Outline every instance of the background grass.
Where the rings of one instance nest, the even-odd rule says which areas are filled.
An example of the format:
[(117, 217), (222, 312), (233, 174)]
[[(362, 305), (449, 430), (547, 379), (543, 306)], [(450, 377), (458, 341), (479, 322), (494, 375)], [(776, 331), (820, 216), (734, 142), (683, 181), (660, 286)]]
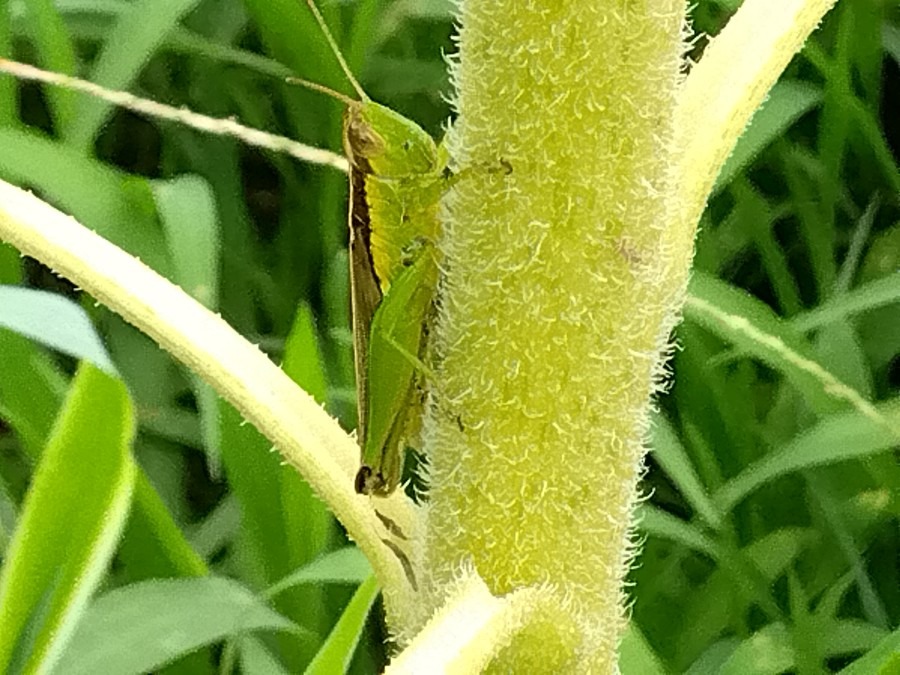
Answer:
[[(678, 335), (672, 389), (659, 401), (643, 509), (644, 550), (632, 574), (633, 630), (623, 651), (623, 671), (709, 673), (833, 673), (868, 653), (855, 672), (876, 672), (900, 647), (900, 472), (896, 452), (900, 413), (900, 11), (897, 0), (842, 0), (786, 73), (724, 170), (701, 225), (691, 295)], [(37, 264), (0, 245), (0, 282), (60, 293), (83, 306), (86, 322), (21, 291), (0, 295), (0, 328), (0, 547), (7, 587), (0, 613), (0, 660), (9, 672), (25, 672), (53, 652), (55, 626), (71, 627), (58, 672), (248, 672), (374, 672), (384, 660), (383, 630), (366, 616), (376, 594), (366, 563), (347, 544), (330, 515), (239, 416), (146, 338)], [(0, 78), (0, 177), (33, 190), (176, 281), (262, 347), (351, 430), (355, 422), (347, 291), (345, 177), (165, 123), (157, 124), (83, 96)], [(341, 104), (283, 82), (288, 73), (349, 91), (307, 9), (297, 0), (0, 0), (0, 53), (211, 115), (226, 116), (321, 147), (339, 148)], [(321, 7), (370, 96), (412, 117), (437, 137), (450, 113), (443, 54), (452, 50), (449, 0), (360, 0)], [(113, 535), (131, 462), (124, 452), (132, 406), (137, 419), (130, 513), (115, 551), (104, 552), (104, 535)], [(716, 34), (738, 2), (706, 0), (692, 11), (696, 30)], [(124, 395), (102, 371), (75, 363), (83, 355), (104, 367), (103, 349), (90, 338), (93, 324), (129, 391)], [(64, 574), (12, 586), (17, 571), (58, 566)], [(44, 540), (43, 545), (15, 543), (16, 527)], [(37, 471), (53, 461), (66, 480)], [(91, 584), (75, 572), (97, 570)], [(109, 439), (89, 433), (101, 423)]]

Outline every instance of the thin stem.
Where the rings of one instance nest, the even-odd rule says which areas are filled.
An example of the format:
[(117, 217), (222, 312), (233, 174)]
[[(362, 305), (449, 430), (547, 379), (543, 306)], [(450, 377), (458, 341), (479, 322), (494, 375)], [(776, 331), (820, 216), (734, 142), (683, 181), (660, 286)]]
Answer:
[(343, 156), (243, 125), (231, 119), (210, 117), (196, 113), (185, 108), (178, 108), (135, 96), (127, 92), (111, 90), (87, 81), (48, 71), (26, 64), (0, 58), (0, 70), (21, 79), (41, 82), (85, 93), (145, 116), (177, 123), (210, 134), (233, 137), (249, 145), (289, 155), (304, 162), (332, 167), (344, 173), (348, 172), (348, 162)]

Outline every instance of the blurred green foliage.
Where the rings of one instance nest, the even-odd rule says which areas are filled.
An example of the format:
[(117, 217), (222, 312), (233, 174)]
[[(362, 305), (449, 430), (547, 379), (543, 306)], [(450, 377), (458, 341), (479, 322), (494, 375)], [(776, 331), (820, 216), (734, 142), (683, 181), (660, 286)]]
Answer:
[[(692, 295), (677, 335), (672, 391), (660, 399), (645, 489), (653, 496), (642, 508), (644, 549), (632, 573), (633, 623), (623, 651), (623, 673), (659, 672), (814, 673), (837, 671), (869, 652), (854, 672), (873, 672), (900, 648), (900, 470), (893, 450), (900, 421), (900, 10), (896, 0), (841, 0), (770, 96), (723, 172), (700, 227)], [(72, 319), (53, 343), (64, 355), (0, 327), (0, 544), (6, 588), (0, 582), (0, 625), (11, 631), (0, 647), (5, 672), (23, 672), (55, 649), (63, 650), (62, 672), (146, 672), (339, 672), (373, 672), (384, 660), (382, 627), (364, 620), (375, 596), (365, 563), (348, 549), (332, 517), (252, 427), (156, 345), (37, 264), (0, 245), (0, 282), (59, 292), (83, 305), (127, 387), (130, 400), (107, 377), (74, 359), (98, 359), (88, 323)], [(157, 124), (87, 97), (0, 78), (0, 177), (32, 190), (171, 278), (253, 340), (349, 428), (355, 427), (346, 263), (345, 177), (171, 124)], [(0, 0), (0, 54), (214, 116), (226, 116), (321, 147), (340, 150), (340, 104), (284, 82), (288, 73), (350, 91), (311, 16), (300, 0)], [(444, 54), (453, 52), (450, 0), (350, 0), (321, 7), (366, 91), (439, 135), (451, 112)], [(693, 9), (695, 30), (715, 35), (738, 2), (705, 0)], [(76, 542), (64, 547), (51, 526), (41, 547), (17, 542), (12, 533), (44, 518)], [(736, 316), (790, 350), (769, 349), (716, 321), (716, 312)], [(9, 586), (22, 569), (56, 560), (69, 566), (54, 578)], [(131, 405), (138, 421), (133, 446), (139, 469), (130, 479), (120, 443)], [(826, 384), (834, 380), (873, 404), (876, 421)], [(39, 472), (42, 455), (71, 473), (61, 486)], [(49, 310), (31, 317), (33, 338), (59, 315)], [(121, 490), (131, 491), (131, 514), (120, 528)], [(108, 570), (103, 540), (122, 536)], [(60, 624), (74, 628), (72, 641), (49, 637)], [(294, 581), (267, 595), (264, 590), (299, 569)], [(11, 313), (17, 301), (3, 294), (0, 315)], [(94, 424), (107, 432), (79, 446)], [(831, 381), (793, 359), (816, 364)], [(184, 638), (157, 646), (173, 630)], [(2, 623), (18, 609), (19, 623)]]

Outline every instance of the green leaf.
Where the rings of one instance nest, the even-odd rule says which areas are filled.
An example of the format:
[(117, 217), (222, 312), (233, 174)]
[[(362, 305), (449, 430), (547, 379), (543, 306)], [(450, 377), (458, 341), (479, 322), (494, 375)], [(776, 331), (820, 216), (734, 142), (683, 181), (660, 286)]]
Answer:
[(723, 517), (709, 496), (671, 424), (662, 414), (656, 414), (653, 419), (651, 447), (654, 457), (696, 513), (707, 524), (717, 530), (721, 525)]
[(718, 673), (722, 675), (777, 675), (792, 668), (794, 664), (794, 657), (790, 634), (782, 623), (771, 623), (741, 643), (722, 666)]
[(131, 402), (123, 382), (83, 363), (74, 379), (54, 431), (36, 471), (0, 577), (0, 671), (7, 673), (45, 671), (56, 661), (77, 624), (114, 551), (128, 511), (135, 469), (129, 450), (134, 430)]
[(863, 656), (841, 671), (839, 675), (869, 675), (873, 673), (880, 675), (897, 675), (900, 671), (900, 627), (884, 638)]
[(736, 638), (726, 638), (713, 642), (691, 665), (683, 675), (711, 675), (720, 673), (722, 666), (728, 659), (741, 642)]
[(370, 576), (372, 572), (368, 561), (359, 549), (354, 546), (349, 546), (323, 555), (317, 559), (292, 573), (268, 589), (267, 596), (271, 597), (291, 587), (302, 584), (318, 584), (331, 583), (354, 584), (361, 583)]
[(435, 91), (443, 91), (448, 88), (449, 78), (445, 63), (409, 58), (403, 58), (384, 56), (373, 56), (366, 65), (366, 73), (371, 80), (379, 82), (379, 92), (386, 97), (396, 98), (418, 94), (429, 94)]
[[(12, 78), (0, 78), (0, 126), (15, 126), (18, 122), (17, 82)], [(13, 54), (12, 49), (13, 38), (12, 29), (12, 12), (7, 9), (8, 4), (4, 3), (4, 11), (0, 11), (0, 57), (11, 58)], [(0, 280), (7, 282), (1, 275)]]
[[(40, 64), (46, 69), (74, 76), (76, 64), (75, 50), (65, 25), (53, 0), (27, 0), (26, 5), (26, 17), (30, 31), (30, 36), (38, 51)], [(59, 132), (64, 134), (70, 127), (74, 119), (76, 96), (73, 92), (54, 87), (48, 89), (47, 96), (51, 104), (51, 112)], [(7, 3), (3, 3), (4, 11), (8, 12)]]
[(178, 25), (168, 36), (162, 48), (178, 54), (183, 54), (191, 56), (200, 56), (227, 65), (235, 65), (268, 77), (282, 80), (293, 75), (293, 71), (282, 63), (253, 52), (218, 43)]
[[(714, 651), (706, 656), (713, 663), (721, 663), (729, 651), (729, 645), (721, 645), (714, 650), (710, 649), (720, 635), (727, 633), (735, 617), (745, 615), (754, 604), (775, 616), (779, 614), (777, 604), (771, 612), (770, 588), (774, 582), (815, 539), (814, 531), (797, 528), (785, 528), (770, 533), (741, 548), (721, 538), (717, 544), (721, 552), (717, 567), (703, 582), (691, 584), (672, 618), (683, 627), (677, 636), (680, 658), (692, 660), (705, 650)], [(692, 668), (692, 672), (705, 673), (718, 673), (721, 669), (699, 670)]]
[(245, 675), (289, 675), (289, 672), (282, 663), (277, 660), (262, 641), (253, 637), (243, 636), (239, 641), (241, 672)]
[(56, 293), (14, 286), (0, 286), (0, 327), (9, 329), (44, 345), (79, 359), (87, 360), (110, 375), (116, 375), (116, 370), (90, 319), (82, 308), (72, 301)]
[(16, 504), (8, 493), (6, 485), (0, 480), (0, 559), (6, 556), (6, 551), (15, 529), (18, 518), (18, 510)]
[(440, 20), (451, 20), (454, 16), (456, 8), (452, 0), (401, 0), (391, 6), (392, 13), (397, 13), (405, 20), (410, 19), (435, 21)]
[(244, 586), (231, 580), (216, 576), (190, 579), (153, 580), (135, 584), (109, 592), (98, 599), (90, 606), (56, 672), (60, 675), (88, 675), (104, 672), (120, 675), (139, 674), (155, 670), (200, 647), (221, 641), (227, 637), (258, 630), (281, 631), (297, 631), (293, 624), (270, 608)]
[(877, 406), (878, 417), (874, 419), (870, 416), (856, 411), (829, 416), (798, 436), (788, 444), (772, 452), (761, 460), (751, 465), (717, 491), (713, 498), (720, 508), (729, 510), (761, 486), (775, 479), (801, 469), (855, 459), (890, 450), (896, 446), (900, 427), (900, 402), (896, 399), (889, 403)]
[(54, 142), (33, 133), (0, 128), (0, 175), (14, 183), (30, 186), (42, 194), (42, 198), (75, 217), (80, 222), (137, 257), (158, 272), (169, 277), (170, 262), (154, 219), (146, 183), (84, 156), (63, 144)]
[(135, 482), (134, 503), (127, 525), (120, 552), (121, 561), (125, 564), (125, 578), (132, 580), (171, 576), (202, 576), (208, 574), (206, 563), (193, 548), (143, 471), (139, 471)]
[[(295, 0), (247, 0), (243, 4), (254, 24), (267, 53), (291, 69), (293, 74), (342, 90), (346, 90), (346, 81), (309, 9)], [(312, 142), (323, 144), (339, 132), (337, 106), (328, 106), (329, 118), (324, 119), (320, 95), (295, 87), (283, 90), (283, 107), (294, 133), (303, 133)], [(340, 16), (339, 8), (328, 2), (320, 8), (337, 40), (341, 42), (343, 31), (339, 21), (332, 20)], [(328, 195), (332, 209), (336, 208), (338, 193)], [(350, 67), (355, 67), (350, 52), (346, 50)], [(325, 178), (333, 190), (337, 183), (331, 178)], [(329, 188), (322, 186), (322, 196), (328, 193)]]
[[(283, 466), (279, 456), (251, 425), (242, 424), (239, 414), (230, 406), (223, 406), (222, 425), (222, 456), (230, 484), (240, 503), (243, 517), (242, 530), (251, 548), (253, 558), (260, 566), (265, 583), (271, 583), (314, 559), (327, 549), (333, 530), (333, 517), (322, 502), (315, 496), (293, 467)], [(287, 342), (284, 366), (288, 374), (303, 386), (310, 386), (324, 398), (324, 379), (314, 326), (308, 310), (300, 309)], [(324, 634), (331, 622), (325, 597), (320, 589), (303, 588), (279, 597), (277, 603), (279, 610), (302, 626)], [(292, 664), (301, 668), (316, 653), (314, 649), (303, 655), (297, 655)]]
[(793, 329), (804, 332), (811, 331), (852, 316), (883, 306), (900, 302), (900, 270), (890, 275), (867, 283), (831, 299), (811, 310), (792, 318), (788, 323)]
[(889, 637), (886, 630), (857, 619), (827, 621), (817, 627), (815, 638), (821, 641), (824, 657), (829, 658), (867, 651), (876, 648), (880, 640)]
[[(747, 377), (746, 370), (726, 369), (718, 366), (716, 358), (722, 351), (721, 339), (689, 321), (685, 321), (678, 329), (678, 340), (684, 347), (675, 357), (675, 368), (678, 374), (673, 393), (680, 425), (679, 435), (704, 486), (710, 491), (722, 483), (722, 477), (740, 468), (755, 452), (755, 429), (751, 423), (753, 415), (752, 380)], [(722, 446), (730, 448), (728, 455), (723, 457), (715, 451)]]
[(787, 80), (781, 80), (773, 86), (765, 103), (754, 115), (719, 174), (713, 194), (726, 185), (741, 171), (766, 147), (776, 139), (782, 137), (787, 129), (793, 125), (797, 120), (822, 101), (822, 93), (820, 88), (807, 82)]
[(687, 523), (673, 515), (650, 505), (646, 504), (639, 507), (638, 512), (638, 528), (642, 534), (679, 543), (687, 548), (704, 554), (714, 559), (720, 556), (716, 543), (703, 533), (697, 526)]
[[(50, 359), (30, 342), (20, 335), (0, 329), (0, 403), (5, 419), (17, 432), (31, 458), (39, 458), (65, 392), (66, 382)], [(128, 578), (174, 574), (197, 575), (207, 573), (205, 564), (190, 547), (143, 472), (138, 468), (134, 490), (134, 504), (126, 526), (120, 555), (135, 564), (128, 566)], [(47, 342), (46, 336), (62, 332), (71, 332), (61, 350), (83, 358), (91, 358), (90, 349), (82, 348), (81, 343), (86, 341), (89, 348), (98, 347), (109, 360), (95, 333), (92, 340), (80, 331), (95, 331), (80, 306), (58, 295), (30, 289), (0, 288), (0, 306), (5, 310), (0, 316), (1, 324), (11, 303), (5, 300), (6, 290), (23, 291), (26, 297), (36, 296), (30, 312), (41, 306), (43, 316), (52, 318), (43, 334), (31, 335), (36, 341)], [(42, 306), (49, 299), (49, 307)]]
[(215, 310), (218, 305), (218, 297), (221, 239), (214, 195), (207, 181), (200, 176), (188, 175), (165, 181), (152, 181), (153, 193), (173, 264), (176, 281), (185, 291), (207, 308)]
[(622, 675), (664, 675), (667, 671), (660, 659), (634, 622), (631, 621), (619, 647), (619, 657), (618, 666)]
[(40, 456), (66, 390), (68, 382), (46, 352), (19, 334), (6, 330), (0, 330), (0, 405), (3, 409), (4, 421), (14, 429), (28, 457), (36, 461)]
[[(248, 13), (256, 24), (268, 52), (272, 53), (277, 60), (287, 65), (294, 72), (300, 75), (318, 74), (322, 83), (343, 86), (344, 80), (338, 65), (330, 51), (319, 27), (306, 6), (293, 0), (248, 0), (245, 4)], [(341, 23), (331, 20), (337, 16), (334, 4), (321, 2), (320, 8), (336, 38), (340, 41), (342, 30)]]
[[(241, 504), (242, 517), (240, 542), (244, 546), (243, 555), (252, 560), (263, 583), (270, 583), (293, 570), (292, 561), (295, 554), (292, 544), (301, 533), (289, 533), (286, 524), (288, 516), (285, 511), (284, 491), (280, 487), (286, 471), (297, 477), (294, 468), (282, 466), (280, 457), (253, 426), (243, 423), (239, 413), (230, 405), (222, 402), (222, 459), (231, 488)], [(299, 598), (290, 594), (276, 599), (276, 605), (281, 613), (316, 634), (314, 639), (304, 643), (294, 640), (287, 646), (281, 639), (282, 653), (292, 670), (302, 668), (314, 654), (319, 642), (319, 631), (324, 632), (323, 609), (314, 597), (306, 607), (299, 603)], [(318, 544), (318, 536), (313, 536), (308, 543), (311, 547)]]
[(21, 283), (23, 279), (23, 258), (15, 248), (5, 243), (0, 242), (0, 284), (16, 285)]
[(777, 306), (783, 314), (793, 315), (800, 311), (802, 305), (796, 281), (789, 265), (787, 252), (777, 240), (774, 232), (777, 215), (770, 202), (745, 176), (739, 176), (732, 181), (729, 190), (735, 204), (729, 219), (735, 222), (740, 230), (749, 234), (768, 280), (774, 292)]
[[(865, 559), (865, 546), (857, 543), (854, 536), (854, 519), (843, 511), (845, 504), (826, 481), (816, 472), (805, 472), (804, 477), (807, 484), (807, 500), (819, 511), (830, 532), (830, 537), (849, 565), (852, 573), (863, 614), (869, 622), (884, 628), (890, 625), (890, 619), (873, 580), (869, 573)], [(821, 598), (816, 609), (817, 614), (830, 619), (836, 615), (842, 591), (841, 586), (846, 590), (846, 585), (838, 583), (837, 588), (830, 588)]]
[[(283, 64), (250, 51), (236, 48), (226, 44), (222, 44), (180, 25), (176, 25), (166, 35), (160, 49), (180, 56), (201, 57), (228, 65), (237, 65), (260, 74), (279, 79), (290, 76), (294, 73)], [(124, 3), (119, 0), (56, 0), (59, 8), (77, 39), (101, 42), (107, 38), (111, 25), (118, 21), (121, 15), (131, 11), (130, 3)]]
[[(221, 241), (214, 195), (208, 183), (200, 176), (184, 176), (168, 181), (157, 181), (152, 184), (157, 207), (165, 234), (170, 256), (174, 266), (175, 280), (183, 289), (207, 308), (216, 311), (219, 301), (219, 277)], [(192, 385), (200, 412), (200, 420), (203, 442), (211, 472), (217, 477), (220, 472), (219, 400), (213, 389), (198, 377), (190, 373)]]
[(814, 342), (817, 359), (823, 363), (827, 363), (831, 374), (860, 394), (867, 400), (874, 398), (876, 393), (869, 365), (856, 329), (847, 320), (830, 324), (827, 328), (817, 332)]
[(882, 39), (885, 52), (891, 56), (895, 61), (900, 66), (900, 28), (885, 21), (882, 26)]
[(336, 675), (340, 673), (346, 673), (354, 654), (372, 606), (380, 591), (377, 581), (373, 575), (362, 583), (354, 594), (339, 620), (313, 661), (305, 671), (306, 675)]
[(242, 532), (245, 536), (245, 543), (250, 545), (250, 555), (262, 567), (264, 579), (269, 582), (287, 573), (288, 550), (286, 541), (280, 491), (272, 487), (279, 484), (280, 458), (272, 449), (270, 443), (251, 425), (244, 423), (240, 414), (230, 404), (221, 404), (221, 417), (222, 457), (230, 488), (241, 504), (242, 520)]
[[(734, 651), (717, 672), (723, 675), (776, 675), (796, 668), (797, 655), (794, 641), (796, 637), (781, 623), (773, 623), (766, 626), (742, 642)], [(827, 658), (836, 657), (868, 648), (877, 637), (883, 635), (882, 631), (858, 621), (849, 620), (829, 622), (826, 626), (820, 626), (815, 639), (819, 641)], [(878, 671), (872, 670), (858, 670), (859, 673), (873, 673)]]
[(204, 558), (210, 558), (235, 538), (240, 528), (241, 511), (238, 501), (233, 495), (228, 495), (199, 523), (191, 528), (190, 535), (191, 548)]
[(289, 376), (319, 403), (325, 403), (327, 395), (327, 385), (315, 322), (315, 317), (307, 304), (301, 304), (297, 309), (292, 327), (285, 344), (285, 355), (282, 367)]
[[(128, 5), (128, 10), (122, 13), (106, 40), (101, 53), (93, 67), (90, 80), (109, 89), (124, 90), (130, 87), (155, 50), (180, 20), (198, 4), (199, 0), (139, 0)], [(68, 140), (80, 148), (87, 148), (113, 109), (112, 104), (93, 97), (84, 97), (79, 101), (78, 114), (67, 136)]]
[(685, 308), (685, 315), (722, 339), (733, 343), (745, 352), (761, 360), (784, 375), (802, 394), (811, 407), (820, 414), (835, 412), (851, 404), (861, 410), (869, 407), (868, 402), (857, 392), (840, 381), (817, 361), (810, 346), (802, 337), (776, 316), (768, 306), (745, 292), (707, 274), (698, 272), (693, 275)]
[(740, 6), (743, 0), (709, 0), (713, 3), (720, 6), (725, 10), (729, 12), (735, 12)]
[[(296, 566), (311, 561), (326, 548), (333, 528), (334, 519), (324, 503), (316, 497), (298, 472), (291, 467), (283, 466), (280, 471), (282, 499), (285, 523), (285, 533), (291, 552), (290, 564)], [(297, 310), (291, 330), (287, 337), (282, 367), (289, 377), (321, 404), (327, 401), (327, 384), (321, 351), (313, 313), (307, 305), (301, 304)]]

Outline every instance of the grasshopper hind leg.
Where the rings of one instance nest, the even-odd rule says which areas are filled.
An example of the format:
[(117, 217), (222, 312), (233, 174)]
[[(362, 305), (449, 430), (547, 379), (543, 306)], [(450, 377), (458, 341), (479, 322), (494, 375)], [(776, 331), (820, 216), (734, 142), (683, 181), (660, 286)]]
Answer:
[(373, 467), (363, 464), (359, 469), (355, 477), (354, 487), (358, 494), (381, 496), (386, 496), (392, 493), (399, 482), (400, 467)]
[[(363, 462), (357, 472), (354, 484), (356, 492), (360, 494), (379, 496), (389, 496), (401, 483), (406, 454), (406, 440), (411, 438), (416, 429), (413, 425), (413, 420), (417, 420), (418, 411), (412, 414), (400, 415), (393, 420), (385, 446), (387, 451), (379, 453), (377, 462)], [(405, 408), (414, 407), (416, 400), (414, 390), (417, 386), (413, 382), (407, 395)]]
[(372, 494), (378, 486), (379, 482), (379, 477), (372, 468), (367, 465), (362, 465), (356, 474), (354, 483), (355, 491), (359, 494)]

